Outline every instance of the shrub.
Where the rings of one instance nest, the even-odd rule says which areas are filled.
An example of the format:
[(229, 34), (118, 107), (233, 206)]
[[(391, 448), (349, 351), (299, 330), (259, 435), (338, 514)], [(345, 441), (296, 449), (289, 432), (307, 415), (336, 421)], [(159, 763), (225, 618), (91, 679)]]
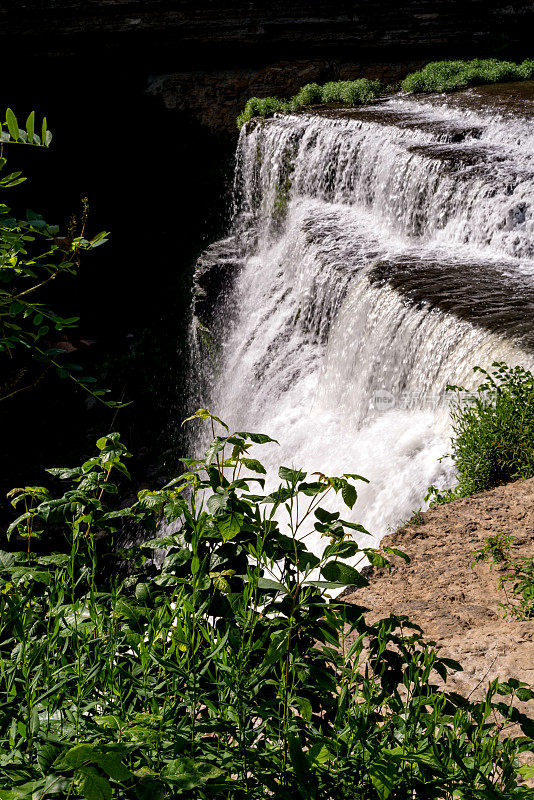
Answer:
[(279, 111), (283, 111), (287, 110), (287, 105), (286, 101), (272, 97), (262, 98), (252, 97), (247, 102), (244, 110), (238, 117), (238, 127), (242, 127), (243, 124), (254, 117), (260, 116), (265, 117), (269, 116)]
[(343, 103), (349, 106), (354, 106), (369, 102), (379, 94), (381, 84), (377, 81), (371, 81), (367, 79), (361, 79), (354, 81), (348, 81), (330, 82), (325, 84), (322, 89), (322, 103)]
[(490, 561), (492, 566), (508, 562), (512, 545), (514, 541), (514, 536), (502, 532), (486, 537), (482, 545), (471, 553), (473, 560), (470, 565), (484, 561)]
[(284, 100), (273, 98), (249, 98), (244, 110), (237, 118), (237, 124), (239, 128), (252, 118), (256, 116), (267, 117), (276, 112), (297, 111), (305, 106), (321, 103), (342, 103), (348, 106), (355, 106), (370, 102), (380, 94), (380, 82), (366, 79), (352, 81), (329, 82), (322, 87), (314, 83), (306, 84), (291, 100)]
[(422, 70), (409, 74), (401, 84), (403, 91), (412, 93), (419, 92), (446, 92), (465, 88), (472, 85), (505, 81), (521, 80), (534, 77), (534, 62), (526, 60), (521, 64), (493, 59), (477, 59), (469, 61), (462, 60), (433, 62), (427, 64)]
[(293, 97), (291, 102), (294, 108), (297, 109), (309, 105), (318, 104), (323, 101), (323, 92), (322, 87), (315, 83), (310, 83), (301, 88), (299, 92)]
[[(65, 798), (140, 800), (187, 798), (255, 799), (402, 800), (409, 797), (520, 798), (516, 755), (532, 746), (531, 723), (514, 708), (514, 698), (529, 699), (534, 693), (517, 681), (490, 684), (484, 702), (476, 703), (437, 690), (432, 677), (459, 667), (424, 644), (419, 629), (395, 615), (368, 625), (362, 608), (329, 598), (330, 591), (367, 581), (347, 560), (366, 556), (375, 566), (387, 566), (387, 552), (357, 546), (349, 534), (365, 529), (322, 507), (324, 498), (338, 493), (350, 509), (356, 501), (355, 474), (333, 478), (281, 466), (278, 485), (265, 494), (263, 465), (249, 454), (250, 446), (272, 441), (267, 435), (225, 431), (215, 437), (202, 460), (187, 460), (187, 471), (159, 491), (143, 490), (134, 506), (120, 508), (115, 475), (127, 477), (126, 450), (115, 433), (98, 440), (98, 453), (79, 468), (50, 471), (69, 488), (57, 498), (42, 486), (13, 490), (12, 503), (24, 511), (11, 526), (21, 552), (0, 552), (0, 791), (2, 800), (24, 800), (53, 794)], [(99, 553), (113, 564), (111, 536), (124, 519), (160, 535), (121, 553), (130, 562), (129, 574), (108, 586), (99, 567)], [(67, 545), (51, 555), (38, 552), (39, 536), (47, 532)], [(303, 540), (313, 529), (326, 539), (322, 557), (310, 553)], [(498, 738), (504, 724), (517, 721), (527, 736)], [(217, 422), (205, 409), (193, 416)], [(510, 703), (497, 702), (497, 695), (510, 695)]]
[[(511, 550), (516, 538), (503, 532), (485, 538), (482, 546), (471, 553), (473, 559), (471, 566), (482, 561), (490, 561), (491, 566), (498, 565), (502, 571), (499, 581), (499, 587), (504, 589), (506, 596), (506, 602), (498, 604), (503, 608), (505, 617), (510, 616), (519, 620), (526, 620), (534, 618), (534, 556), (528, 556), (511, 560)], [(507, 590), (509, 587), (510, 595)]]
[(534, 78), (534, 60), (530, 59), (526, 59), (528, 60), (523, 61), (520, 68), (523, 78), (529, 80)]
[[(474, 369), (487, 377), (474, 394), (468, 397), (468, 402), (457, 401), (451, 411), (453, 424), (452, 453), (457, 472), (459, 493), (464, 496), (489, 489), (503, 483), (534, 476), (534, 375), (521, 367), (509, 367), (501, 362), (495, 362), (491, 373), (479, 367)], [(453, 386), (448, 388), (456, 392), (466, 392), (462, 388)]]

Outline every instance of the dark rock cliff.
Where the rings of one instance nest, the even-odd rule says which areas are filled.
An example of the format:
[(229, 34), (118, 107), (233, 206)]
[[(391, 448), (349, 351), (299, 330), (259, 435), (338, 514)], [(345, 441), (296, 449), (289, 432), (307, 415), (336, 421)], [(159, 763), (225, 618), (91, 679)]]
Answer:
[(302, 0), (290, 4), (285, 0), (150, 0), (9, 0), (0, 12), (0, 41), (3, 52), (32, 59), (50, 56), (73, 56), (110, 62), (110, 72), (118, 60), (159, 78), (151, 84), (164, 99), (166, 107), (192, 111), (199, 120), (213, 129), (231, 130), (236, 113), (246, 97), (252, 94), (289, 94), (308, 80), (324, 80), (369, 75), (389, 82), (398, 80), (406, 70), (431, 59), (459, 56), (490, 55), (519, 58), (530, 54), (531, 32), (534, 28), (534, 3), (518, 0), (505, 4), (490, 0), (379, 0)]
[(384, 51), (388, 61), (391, 49), (410, 51), (416, 48), (418, 57), (440, 49), (442, 53), (474, 48), (507, 50), (529, 46), (529, 26), (534, 20), (533, 3), (517, 0), (505, 4), (491, 0), (409, 0), (402, 2), (395, 0), (309, 0), (289, 3), (284, 0), (212, 0), (200, 3), (195, 0), (28, 0), (12, 0), (3, 7), (1, 29), (3, 36), (22, 37), (42, 53), (58, 48), (63, 52), (78, 45), (77, 39), (85, 38), (87, 44), (98, 40), (100, 46), (127, 40), (147, 41), (157, 36), (158, 46), (223, 47), (228, 51), (275, 47), (285, 49), (285, 55), (295, 55), (295, 51), (324, 54), (327, 47), (337, 55), (354, 47), (376, 60), (379, 51)]

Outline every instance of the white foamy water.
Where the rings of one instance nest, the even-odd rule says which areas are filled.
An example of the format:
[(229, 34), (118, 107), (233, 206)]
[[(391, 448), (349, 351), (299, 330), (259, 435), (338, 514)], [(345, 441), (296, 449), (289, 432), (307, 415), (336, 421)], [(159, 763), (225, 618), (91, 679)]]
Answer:
[[(438, 459), (449, 450), (449, 416), (444, 398), (447, 384), (473, 384), (472, 366), (488, 366), (497, 359), (532, 367), (534, 360), (505, 299), (515, 297), (517, 280), (534, 299), (533, 174), (534, 133), (529, 120), (514, 120), (515, 130), (503, 118), (414, 101), (395, 100), (358, 119), (305, 115), (277, 117), (241, 133), (236, 160), (236, 212), (233, 237), (213, 251), (219, 259), (231, 250), (239, 264), (216, 310), (214, 332), (220, 348), (217, 356), (198, 365), (206, 376), (203, 403), (235, 429), (265, 432), (281, 443), (258, 448), (256, 454), (275, 474), (279, 463), (334, 475), (352, 471), (368, 477), (370, 484), (359, 486), (359, 501), (346, 517), (363, 523), (377, 539), (422, 504), (426, 488), (432, 483), (449, 486), (453, 480), (450, 463)], [(453, 276), (462, 275), (456, 311), (444, 302), (442, 264)], [(401, 263), (406, 276), (418, 269), (418, 299), (397, 279)], [(477, 276), (493, 276), (484, 283)]]

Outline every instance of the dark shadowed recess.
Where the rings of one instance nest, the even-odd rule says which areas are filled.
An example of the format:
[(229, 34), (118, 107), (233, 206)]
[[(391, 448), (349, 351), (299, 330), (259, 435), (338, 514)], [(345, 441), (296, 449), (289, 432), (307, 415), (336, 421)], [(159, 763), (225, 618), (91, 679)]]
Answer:
[(71, 356), (112, 390), (114, 398), (134, 401), (130, 407), (115, 413), (103, 407), (90, 407), (83, 393), (68, 382), (48, 374), (36, 389), (0, 404), (2, 439), (0, 459), (0, 489), (42, 478), (41, 469), (46, 466), (79, 461), (93, 447), (94, 439), (112, 427), (120, 429), (127, 444), (138, 455), (134, 467), (138, 480), (154, 480), (153, 469), (164, 474), (174, 440), (173, 433), (183, 411), (192, 264), (207, 242), (218, 235), (226, 222), (225, 188), (230, 171), (234, 141), (208, 131), (186, 113), (165, 109), (161, 101), (146, 94), (147, 67), (122, 58), (65, 58), (19, 59), (3, 87), (2, 106), (11, 106), (22, 119), (34, 107), (39, 115), (46, 114), (55, 137), (49, 152), (14, 146), (7, 150), (10, 167), (24, 170), (30, 180), (4, 198), (20, 214), (28, 208), (42, 212), (47, 220), (65, 227), (72, 213), (79, 213), (81, 196), (88, 196), (90, 207), (88, 234), (110, 230), (110, 241), (83, 260), (81, 279), (54, 286), (54, 294), (65, 308), (82, 314), (81, 332), (72, 342), (79, 349)]

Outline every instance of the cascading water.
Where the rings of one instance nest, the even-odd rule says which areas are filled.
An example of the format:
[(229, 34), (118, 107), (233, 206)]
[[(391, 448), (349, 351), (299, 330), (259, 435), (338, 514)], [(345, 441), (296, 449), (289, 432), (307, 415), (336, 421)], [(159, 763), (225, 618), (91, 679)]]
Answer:
[(281, 443), (262, 449), (261, 458), (274, 472), (279, 463), (332, 474), (355, 471), (371, 480), (362, 488), (352, 518), (359, 520), (378, 538), (421, 504), (429, 483), (452, 484), (451, 465), (438, 459), (448, 450), (450, 432), (445, 386), (471, 382), (473, 365), (490, 366), (495, 359), (533, 367), (531, 316), (534, 304), (534, 118), (478, 110), (441, 100), (423, 102), (398, 97), (367, 109), (279, 116), (242, 130), (237, 148), (235, 186), (236, 212), (231, 237), (209, 248), (198, 263), (196, 342), (208, 323), (215, 340), (216, 355), (203, 356), (196, 368), (206, 376), (203, 402), (234, 429), (266, 432)]

